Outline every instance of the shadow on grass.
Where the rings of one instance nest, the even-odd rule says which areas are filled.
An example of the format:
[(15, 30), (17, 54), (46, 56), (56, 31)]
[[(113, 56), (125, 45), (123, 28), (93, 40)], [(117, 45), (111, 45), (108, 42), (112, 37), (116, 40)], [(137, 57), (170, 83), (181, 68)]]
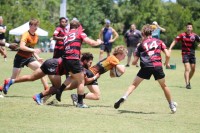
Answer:
[(50, 106), (63, 107), (72, 107), (74, 105), (68, 104), (61, 104), (56, 100), (55, 99), (53, 100), (52, 101), (45, 104), (45, 105)]
[(184, 86), (179, 86), (173, 85), (175, 86), (171, 85), (173, 86), (169, 86), (167, 87), (178, 88), (187, 88)]
[(141, 114), (157, 114), (154, 112), (141, 112), (143, 111), (138, 112), (134, 111), (122, 110), (118, 110), (118, 111), (120, 114), (127, 113)]
[(18, 95), (8, 96), (6, 95), (3, 97), (8, 98), (18, 98), (16, 97), (23, 98), (32, 98), (29, 96), (16, 96)]
[(97, 107), (109, 108), (114, 108), (111, 106), (99, 105), (93, 105), (89, 107), (96, 107), (99, 108)]

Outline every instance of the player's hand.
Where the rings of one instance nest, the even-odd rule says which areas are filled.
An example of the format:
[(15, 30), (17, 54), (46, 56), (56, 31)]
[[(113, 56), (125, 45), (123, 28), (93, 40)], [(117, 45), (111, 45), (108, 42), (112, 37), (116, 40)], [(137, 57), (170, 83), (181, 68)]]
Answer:
[(38, 58), (38, 60), (37, 58), (38, 62), (43, 63), (43, 58)]
[(169, 70), (171, 68), (169, 63), (166, 64), (165, 62), (164, 64)]
[(35, 50), (34, 48), (34, 53), (39, 54), (41, 53), (41, 49), (37, 48)]
[(200, 47), (200, 44), (198, 44), (198, 47)]
[(100, 74), (98, 73), (95, 75), (96, 77), (97, 80), (100, 76)]
[(11, 43), (9, 47), (11, 50), (16, 50), (18, 48), (18, 44), (16, 43)]
[(111, 39), (110, 38), (109, 43), (113, 43), (114, 41), (115, 40)]
[(97, 39), (98, 44), (101, 45), (103, 42), (101, 39)]

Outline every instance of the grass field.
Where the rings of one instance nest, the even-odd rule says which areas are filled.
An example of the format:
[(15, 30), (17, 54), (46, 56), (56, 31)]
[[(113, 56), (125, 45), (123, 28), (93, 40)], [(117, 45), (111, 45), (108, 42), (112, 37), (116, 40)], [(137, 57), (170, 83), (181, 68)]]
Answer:
[[(167, 83), (171, 91), (173, 98), (178, 104), (177, 113), (172, 115), (162, 91), (157, 82), (154, 82), (153, 76), (149, 81), (145, 80), (119, 109), (115, 110), (113, 107), (114, 102), (120, 98), (132, 81), (139, 69), (134, 66), (132, 66), (126, 69), (126, 73), (120, 78), (110, 78), (108, 73), (105, 74), (98, 80), (101, 91), (101, 99), (98, 101), (93, 101), (85, 100), (85, 103), (91, 107), (87, 109), (81, 109), (73, 106), (69, 95), (76, 92), (76, 90), (65, 92), (62, 97), (62, 102), (54, 105), (48, 105), (38, 106), (32, 99), (33, 95), (42, 91), (42, 86), (40, 81), (21, 83), (12, 85), (6, 97), (0, 99), (0, 133), (61, 133), (196, 133), (200, 132), (200, 92), (199, 83), (200, 75), (200, 53), (198, 50), (196, 54), (197, 60), (197, 65), (195, 74), (191, 82), (192, 88), (191, 90), (185, 89), (185, 86), (183, 74), (184, 70), (181, 59), (181, 55), (179, 50), (174, 50), (172, 54), (171, 63), (176, 64), (176, 70), (171, 70), (165, 69)], [(8, 51), (8, 61), (4, 62), (2, 56), (0, 59), (1, 68), (0, 79), (1, 84), (3, 84), (3, 80), (11, 76), (13, 61), (15, 54), (15, 52)], [(98, 59), (99, 49), (89, 49), (83, 49), (83, 51), (91, 51), (95, 55), (94, 63), (96, 63)], [(40, 56), (47, 59), (52, 57), (52, 53), (42, 53)], [(29, 74), (32, 72), (27, 68), (23, 68), (21, 75), (25, 74)], [(126, 59), (121, 63), (126, 65)], [(54, 100), (53, 96), (49, 101)], [(86, 93), (89, 90), (85, 89)]]

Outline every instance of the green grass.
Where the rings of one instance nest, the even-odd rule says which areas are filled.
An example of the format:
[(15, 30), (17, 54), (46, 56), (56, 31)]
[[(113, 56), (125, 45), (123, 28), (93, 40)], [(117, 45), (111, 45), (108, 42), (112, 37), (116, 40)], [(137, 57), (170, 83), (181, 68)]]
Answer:
[[(176, 64), (176, 70), (172, 70), (164, 69), (166, 74), (166, 81), (171, 91), (173, 98), (178, 104), (177, 113), (175, 114), (171, 114), (168, 104), (160, 87), (157, 82), (154, 81), (153, 76), (150, 81), (145, 80), (133, 93), (123, 105), (116, 111), (113, 107), (113, 103), (123, 95), (127, 88), (132, 82), (139, 69), (133, 66), (126, 69), (126, 73), (120, 78), (110, 78), (108, 73), (105, 74), (98, 80), (101, 91), (101, 99), (98, 101), (94, 101), (84, 100), (91, 107), (88, 109), (80, 109), (73, 106), (69, 95), (76, 92), (76, 90), (65, 92), (62, 97), (62, 101), (54, 106), (47, 105), (39, 106), (31, 99), (33, 95), (42, 91), (42, 86), (40, 80), (33, 82), (29, 82), (12, 85), (6, 97), (1, 99), (0, 100), (0, 133), (49, 133), (123, 133), (192, 133), (198, 133), (200, 129), (200, 114), (199, 112), (200, 102), (199, 98), (200, 94), (199, 82), (200, 76), (200, 62), (198, 57), (200, 57), (200, 51), (197, 51), (196, 55), (197, 59), (197, 66), (195, 74), (191, 82), (192, 88), (191, 90), (185, 89), (184, 77), (183, 76), (184, 68), (181, 59), (181, 55), (179, 50), (174, 50), (172, 54), (171, 62)], [(1, 66), (0, 81), (3, 85), (3, 79), (10, 77), (11, 74), (13, 59), (16, 53), (8, 51), (8, 61), (4, 63), (3, 58), (0, 58)], [(98, 59), (99, 49), (83, 49), (83, 51), (89, 51), (93, 53), (95, 58), (94, 63), (96, 63)], [(41, 56), (45, 59), (51, 58), (53, 54), (47, 53), (42, 53)], [(32, 73), (26, 66), (22, 71), (21, 75)], [(121, 63), (126, 65), (126, 59)], [(86, 93), (89, 90), (85, 89)], [(50, 101), (54, 99), (51, 97)]]

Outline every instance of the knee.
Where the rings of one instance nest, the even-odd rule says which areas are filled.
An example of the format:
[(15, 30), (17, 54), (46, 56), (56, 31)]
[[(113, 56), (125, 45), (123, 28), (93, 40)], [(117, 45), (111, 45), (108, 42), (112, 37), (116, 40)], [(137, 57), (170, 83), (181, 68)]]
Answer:
[(95, 100), (100, 100), (100, 94), (95, 94)]

